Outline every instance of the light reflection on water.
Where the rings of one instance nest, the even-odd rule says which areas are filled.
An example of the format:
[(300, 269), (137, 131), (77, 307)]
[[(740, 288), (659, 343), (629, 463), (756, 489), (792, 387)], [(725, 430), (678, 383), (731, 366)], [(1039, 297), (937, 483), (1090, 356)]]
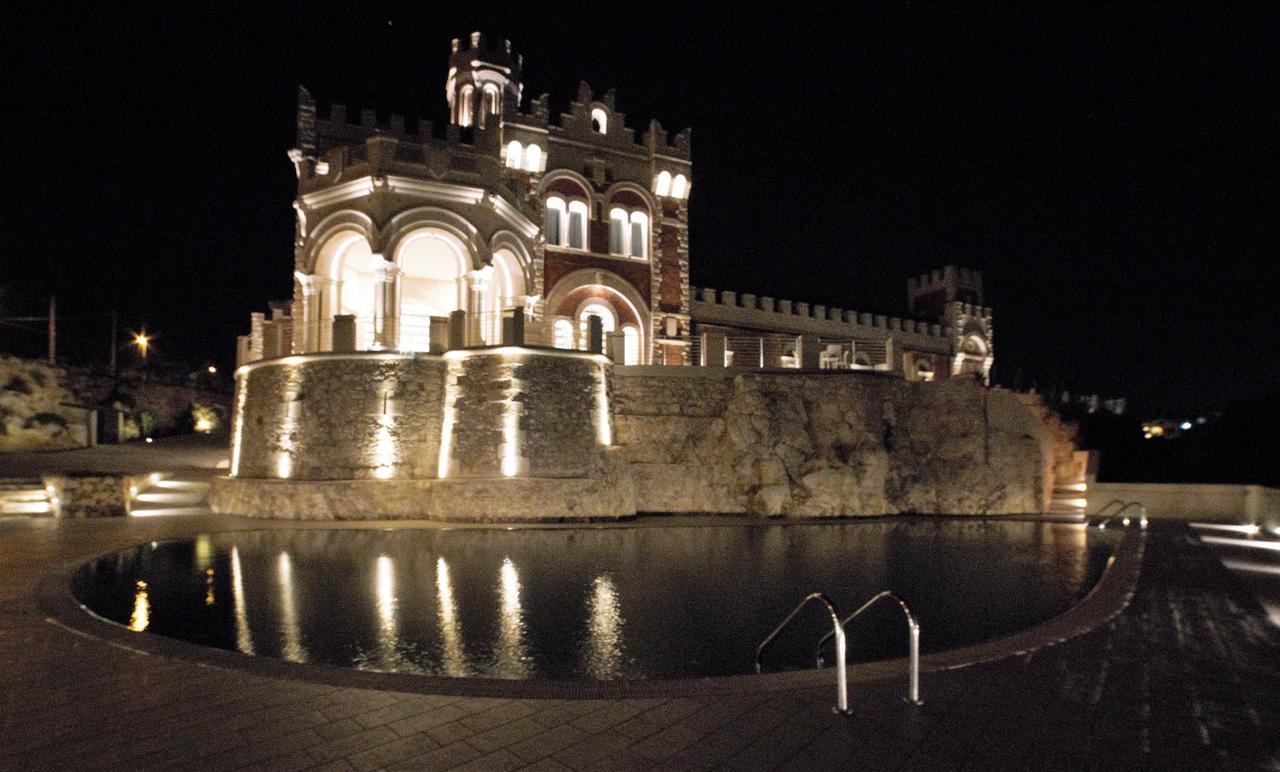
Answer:
[[(319, 662), (376, 670), (466, 677), (612, 679), (749, 673), (755, 644), (807, 592), (821, 588), (846, 609), (882, 588), (904, 595), (922, 622), (926, 651), (945, 649), (1005, 634), (1061, 613), (1094, 583), (1119, 534), (1032, 523), (923, 520), (793, 526), (506, 530), (282, 530), (210, 534), (194, 540), (146, 544), (91, 564), (76, 575), (75, 595), (97, 613), (138, 630), (295, 662)], [(850, 638), (851, 660), (902, 655), (901, 618), (871, 615)], [(781, 645), (775, 667), (806, 667), (821, 623), (816, 617), (797, 628), (795, 640)]]

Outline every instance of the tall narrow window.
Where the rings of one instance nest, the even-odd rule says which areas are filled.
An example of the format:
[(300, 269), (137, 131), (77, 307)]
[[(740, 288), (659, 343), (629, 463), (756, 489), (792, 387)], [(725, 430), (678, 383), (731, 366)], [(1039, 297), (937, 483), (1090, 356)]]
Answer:
[(555, 348), (562, 349), (574, 349), (573, 334), (573, 324), (569, 319), (561, 318), (554, 321), (553, 332), (553, 344)]
[(630, 236), (629, 253), (632, 257), (645, 258), (647, 254), (647, 232), (648, 218), (643, 212), (631, 212), (630, 219)]
[(499, 92), (496, 86), (492, 85), (486, 85), (484, 93), (485, 97), (485, 105), (487, 114), (497, 115), (500, 111), (500, 105)]
[(669, 171), (663, 170), (658, 174), (655, 186), (655, 194), (662, 197), (670, 196), (672, 177)]
[(624, 364), (629, 365), (635, 365), (640, 364), (640, 336), (638, 327), (628, 325), (623, 327), (622, 332), (624, 336)]
[(545, 227), (546, 243), (552, 245), (563, 245), (562, 222), (565, 212), (565, 204), (562, 199), (554, 197), (547, 200)]
[(626, 254), (625, 236), (628, 220), (627, 212), (619, 208), (613, 208), (610, 213), (610, 253), (618, 255)]
[(472, 125), (473, 98), (473, 87), (470, 85), (464, 85), (460, 91), (458, 97), (459, 101), (458, 110), (458, 125), (464, 127), (468, 127)]
[(568, 246), (575, 249), (586, 249), (586, 223), (588, 215), (587, 207), (585, 202), (575, 200), (570, 203), (568, 221), (569, 231)]
[(525, 170), (532, 172), (537, 172), (541, 171), (542, 155), (542, 151), (540, 146), (536, 144), (531, 144), (525, 150)]
[(506, 167), (518, 169), (521, 167), (523, 151), (520, 142), (512, 140), (507, 146), (505, 163)]
[(687, 190), (687, 180), (683, 174), (677, 174), (672, 182), (671, 195), (676, 198), (685, 198)]

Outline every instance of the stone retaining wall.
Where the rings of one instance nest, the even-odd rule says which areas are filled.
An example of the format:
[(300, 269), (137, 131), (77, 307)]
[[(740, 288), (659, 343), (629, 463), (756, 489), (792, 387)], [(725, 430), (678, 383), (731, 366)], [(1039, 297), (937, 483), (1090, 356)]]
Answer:
[(545, 350), (500, 348), (449, 352), (442, 356), (380, 353), (288, 357), (256, 363), (239, 372), (231, 477), (215, 484), (210, 505), (218, 512), (300, 518), (422, 517), (477, 520), (618, 517), (639, 511), (748, 513), (794, 516), (880, 515), (897, 513), (996, 514), (1045, 512), (1049, 503), (1056, 456), (1065, 441), (1043, 417), (1012, 393), (967, 382), (916, 383), (859, 371), (736, 371), (712, 368), (612, 367), (599, 356)]
[(744, 512), (794, 516), (877, 515), (896, 513), (993, 514), (1044, 512), (1052, 487), (1050, 459), (1058, 441), (1046, 425), (1012, 393), (964, 382), (914, 383), (862, 372), (744, 373), (703, 368), (694, 377), (680, 377), (651, 368), (619, 368), (613, 386), (618, 439), (632, 463), (640, 511)]

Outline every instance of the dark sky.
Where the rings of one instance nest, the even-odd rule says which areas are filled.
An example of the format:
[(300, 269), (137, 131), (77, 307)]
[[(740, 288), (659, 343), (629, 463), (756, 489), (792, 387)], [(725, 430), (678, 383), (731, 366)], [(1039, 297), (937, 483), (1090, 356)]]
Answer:
[[(238, 18), (196, 15), (209, 4), (172, 3), (130, 16), (128, 3), (93, 11), (50, 3), (7, 9), (3, 41), (6, 161), (0, 183), (0, 285), (10, 285), (8, 313), (37, 311), (54, 291), (67, 318), (65, 350), (75, 354), (105, 337), (105, 312), (114, 303), (133, 327), (146, 321), (166, 354), (228, 363), (249, 312), (291, 292), (293, 175), (289, 161), (296, 84), (308, 84), (319, 99), (444, 121), (444, 79), (450, 39), (477, 29), (509, 39), (525, 57), (525, 98), (548, 92), (558, 113), (584, 78), (599, 92), (616, 86), (619, 107), (636, 130), (655, 116), (670, 130), (694, 126), (691, 244), (694, 283), (877, 311), (902, 312), (907, 277), (950, 262), (983, 269), (995, 318), (998, 380), (1048, 383), (1130, 397), (1142, 412), (1207, 409), (1229, 398), (1270, 392), (1279, 356), (1276, 145), (1280, 137), (1280, 11), (1274, 3), (1154, 3), (1145, 8), (1022, 3), (975, 8), (952, 3), (902, 2), (831, 5), (794, 3), (680, 14), (680, 4), (551, 5), (526, 2), (488, 13), (475, 4), (361, 2), (322, 12), (299, 3)], [(0, 349), (18, 349), (22, 332), (0, 327)]]

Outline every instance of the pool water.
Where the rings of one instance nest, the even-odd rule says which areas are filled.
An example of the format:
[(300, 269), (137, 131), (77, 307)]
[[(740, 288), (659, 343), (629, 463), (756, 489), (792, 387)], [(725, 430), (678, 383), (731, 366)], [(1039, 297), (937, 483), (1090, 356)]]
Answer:
[[(994, 638), (1057, 616), (1092, 589), (1119, 535), (1072, 525), (1018, 521), (905, 519), (815, 524), (522, 529), (268, 530), (214, 533), (190, 539), (147, 543), (94, 561), (75, 573), (72, 592), (89, 610), (132, 629), (258, 656), (384, 671), (463, 677), (614, 680), (753, 673), (755, 645), (810, 591), (826, 592), (846, 614), (878, 590), (889, 589), (903, 597), (921, 622), (923, 652), (937, 651)], [(904, 656), (907, 636), (900, 612), (885, 603), (849, 627), (849, 659), (855, 661)], [(831, 625), (815, 607), (778, 639), (765, 658), (770, 670), (812, 667), (814, 643)]]

